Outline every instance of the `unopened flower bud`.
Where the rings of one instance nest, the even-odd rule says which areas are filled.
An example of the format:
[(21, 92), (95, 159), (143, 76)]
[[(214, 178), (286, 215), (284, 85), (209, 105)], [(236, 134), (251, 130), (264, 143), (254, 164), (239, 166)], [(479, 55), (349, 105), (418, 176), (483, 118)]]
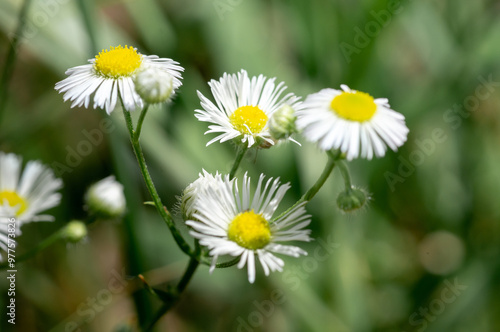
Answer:
[(110, 176), (92, 185), (88, 190), (85, 197), (86, 206), (90, 213), (100, 218), (109, 219), (121, 217), (125, 213), (126, 203), (122, 184), (116, 181), (114, 176)]
[(150, 104), (154, 104), (168, 101), (172, 95), (173, 89), (173, 78), (167, 71), (150, 67), (142, 70), (135, 75), (133, 80), (134, 82), (136, 91), (143, 100)]
[(76, 220), (74, 220), (69, 222), (63, 230), (63, 237), (66, 241), (74, 243), (77, 243), (84, 239), (87, 235), (87, 228), (84, 222)]
[(204, 170), (203, 169), (203, 174), (199, 173), (199, 178), (187, 186), (182, 193), (181, 199), (181, 209), (183, 220), (193, 220), (193, 215), (196, 211), (196, 197), (199, 192), (214, 184), (216, 181), (216, 179), (220, 179), (220, 175), (217, 173), (215, 177), (211, 174)]
[(293, 108), (289, 105), (285, 104), (275, 112), (269, 120), (269, 128), (271, 135), (273, 139), (278, 140), (287, 138), (297, 131), (295, 123), (296, 119), (295, 112)]
[(361, 208), (366, 204), (369, 198), (367, 194), (362, 190), (354, 187), (340, 193), (337, 199), (337, 205), (342, 211), (347, 213), (352, 212)]

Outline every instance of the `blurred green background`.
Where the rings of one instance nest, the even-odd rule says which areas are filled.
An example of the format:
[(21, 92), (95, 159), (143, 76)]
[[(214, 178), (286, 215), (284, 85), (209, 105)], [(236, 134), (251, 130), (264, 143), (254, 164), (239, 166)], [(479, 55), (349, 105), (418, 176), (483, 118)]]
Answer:
[[(159, 331), (500, 331), (500, 246), (500, 148), (500, 2), (492, 0), (433, 0), (397, 1), (339, 0), (297, 1), (259, 0), (178, 0), (106, 1), (32, 0), (27, 13), (0, 126), (0, 151), (21, 154), (25, 160), (37, 159), (56, 168), (67, 164), (70, 157), (107, 116), (103, 110), (72, 109), (53, 88), (68, 68), (82, 64), (110, 45), (134, 45), (141, 53), (176, 59), (185, 69), (183, 84), (173, 103), (152, 110), (145, 121), (142, 142), (151, 172), (166, 206), (175, 207), (179, 193), (204, 169), (210, 172), (228, 172), (235, 156), (232, 145), (217, 143), (205, 148), (207, 124), (196, 121), (193, 110), (200, 107), (196, 89), (209, 96), (207, 81), (244, 68), (252, 75), (262, 74), (285, 81), (290, 91), (302, 96), (342, 84), (390, 100), (392, 108), (405, 115), (410, 132), (408, 142), (397, 152), (373, 161), (357, 160), (350, 163), (354, 183), (373, 194), (368, 208), (349, 216), (338, 212), (335, 201), (343, 185), (337, 170), (309, 205), (315, 241), (304, 245), (310, 256), (286, 260), (285, 271), (266, 278), (259, 268), (255, 285), (248, 284), (246, 273), (234, 267), (209, 274), (207, 266), (200, 267), (178, 306), (157, 324)], [(112, 173), (127, 187), (128, 214), (125, 220), (92, 223), (87, 242), (76, 245), (57, 244), (17, 267), (17, 324), (13, 329), (1, 315), (0, 331), (126, 331), (151, 317), (160, 305), (134, 276), (141, 272), (152, 285), (164, 289), (179, 278), (187, 262), (158, 215), (142, 202), (149, 199), (130, 147), (120, 110), (114, 110), (112, 130), (91, 144), (92, 148), (60, 173), (64, 183), (62, 204), (50, 211), (58, 220), (53, 223), (33, 223), (25, 226), (18, 245), (19, 253), (30, 248), (70, 220), (84, 217), (83, 196), (88, 185)], [(294, 203), (318, 177), (326, 159), (315, 147), (297, 136), (303, 147), (287, 144), (246, 156), (238, 175), (247, 170), (255, 177), (261, 172), (292, 184), (281, 209)], [(18, 23), (22, 0), (0, 0), (0, 62), (2, 69)], [(0, 273), (0, 308), (8, 302), (6, 273)]]

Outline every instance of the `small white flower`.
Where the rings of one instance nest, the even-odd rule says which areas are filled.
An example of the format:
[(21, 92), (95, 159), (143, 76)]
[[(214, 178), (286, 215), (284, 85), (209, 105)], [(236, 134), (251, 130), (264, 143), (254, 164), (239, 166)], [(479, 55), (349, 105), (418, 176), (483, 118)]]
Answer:
[(126, 201), (125, 199), (123, 185), (117, 181), (116, 181), (114, 176), (109, 176), (92, 185), (88, 190), (85, 197), (87, 207), (89, 211), (99, 217), (106, 218), (116, 218), (122, 216), (126, 208)]
[(120, 46), (101, 51), (94, 59), (89, 59), (90, 64), (75, 67), (66, 71), (68, 77), (55, 85), (55, 89), (64, 94), (64, 99), (73, 101), (71, 107), (80, 106), (89, 107), (91, 99), (93, 99), (93, 108), (103, 108), (109, 114), (113, 111), (119, 99), (123, 101), (125, 109), (129, 111), (143, 107), (143, 101), (136, 91), (133, 79), (135, 74), (145, 68), (153, 68), (154, 70), (166, 72), (172, 79), (173, 91), (181, 86), (181, 73), (184, 69), (176, 62), (167, 58), (159, 58), (155, 55), (141, 55), (134, 47)]
[(212, 80), (208, 83), (215, 100), (215, 104), (198, 91), (198, 95), (203, 109), (197, 109), (195, 116), (201, 121), (213, 123), (205, 133), (221, 133), (206, 144), (208, 145), (216, 141), (225, 142), (239, 137), (241, 142), (251, 147), (255, 144), (259, 145), (264, 141), (268, 144), (274, 144), (269, 131), (268, 119), (283, 105), (287, 104), (296, 109), (300, 106), (299, 98), (290, 92), (280, 99), (281, 95), (286, 88), (283, 81), (275, 86), (275, 78), (268, 79), (262, 75), (250, 78), (244, 69), (237, 74), (230, 75), (225, 73), (219, 81)]
[(346, 154), (346, 159), (350, 160), (360, 157), (370, 159), (374, 156), (383, 157), (388, 146), (395, 151), (407, 140), (408, 129), (403, 115), (391, 109), (387, 99), (383, 98), (374, 99), (369, 94), (351, 89), (345, 85), (340, 85), (343, 91), (332, 89), (324, 89), (307, 97), (303, 104), (303, 109), (297, 112), (297, 127), (303, 131), (303, 135), (307, 140), (318, 143), (319, 147), (323, 150), (339, 149)]
[(198, 240), (200, 244), (209, 248), (213, 258), (211, 272), (215, 267), (218, 257), (222, 255), (229, 255), (241, 258), (237, 268), (242, 268), (247, 265), (249, 282), (253, 283), (255, 279), (255, 257), (259, 260), (267, 276), (270, 271), (282, 271), (284, 264), (283, 260), (277, 257), (273, 253), (283, 254), (295, 257), (308, 254), (297, 246), (279, 244), (280, 242), (295, 241), (310, 241), (310, 230), (304, 229), (310, 222), (310, 216), (306, 214), (304, 203), (297, 206), (278, 219), (272, 217), (286, 192), (290, 188), (289, 184), (280, 185), (279, 179), (274, 180), (270, 178), (267, 182), (263, 183), (265, 176), (261, 174), (253, 198), (250, 192), (250, 179), (245, 173), (241, 193), (235, 179), (229, 180), (228, 174), (224, 178), (216, 176), (215, 181), (198, 192), (195, 202), (195, 211), (192, 219), (185, 223), (194, 229), (189, 233)]
[(55, 177), (53, 171), (48, 168), (38, 161), (29, 161), (23, 171), (22, 168), (22, 159), (18, 156), (14, 154), (6, 154), (0, 151), (0, 247), (5, 248), (7, 241), (7, 223), (14, 218), (15, 220), (16, 234), (20, 236), (20, 227), (27, 223), (35, 221), (54, 221), (53, 216), (47, 215), (38, 214), (58, 205), (61, 199), (61, 194), (56, 192), (63, 187), (62, 180)]

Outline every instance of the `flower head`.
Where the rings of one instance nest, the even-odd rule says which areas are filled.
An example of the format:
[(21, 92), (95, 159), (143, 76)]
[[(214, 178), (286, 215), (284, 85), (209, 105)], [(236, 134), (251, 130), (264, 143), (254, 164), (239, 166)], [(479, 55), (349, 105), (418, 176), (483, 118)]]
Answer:
[(89, 211), (96, 216), (107, 219), (108, 218), (118, 218), (124, 214), (126, 207), (126, 203), (124, 194), (123, 185), (117, 181), (116, 181), (114, 176), (109, 176), (94, 184), (89, 188), (85, 196), (86, 205)]
[(58, 205), (61, 199), (61, 194), (56, 192), (62, 188), (62, 181), (54, 176), (53, 171), (37, 161), (30, 161), (22, 171), (22, 159), (14, 154), (6, 154), (0, 151), (0, 248), (6, 249), (8, 239), (7, 234), (12, 231), (7, 227), (9, 223), (15, 225), (14, 233), (20, 236), (20, 227), (24, 224), (35, 221), (54, 221), (53, 217), (49, 215), (40, 215), (40, 213)]
[(282, 271), (284, 261), (273, 254), (275, 253), (296, 257), (307, 254), (305, 251), (295, 246), (279, 244), (280, 242), (295, 241), (310, 241), (310, 230), (304, 229), (310, 222), (310, 216), (306, 214), (304, 204), (300, 204), (277, 219), (273, 219), (273, 215), (287, 190), (291, 188), (289, 184), (280, 185), (279, 179), (274, 180), (271, 178), (264, 183), (264, 175), (260, 176), (253, 198), (250, 192), (250, 179), (245, 173), (241, 193), (235, 179), (229, 181), (229, 176), (216, 176), (213, 182), (198, 192), (195, 202), (195, 211), (192, 219), (185, 223), (194, 229), (189, 233), (199, 240), (200, 244), (209, 248), (212, 259), (212, 271), (220, 255), (229, 255), (241, 258), (237, 267), (242, 268), (247, 265), (249, 282), (253, 283), (255, 279), (255, 257), (259, 259), (266, 275), (271, 271)]
[(303, 109), (297, 112), (297, 125), (307, 140), (317, 143), (322, 150), (340, 149), (346, 155), (347, 161), (360, 157), (372, 159), (373, 155), (380, 157), (384, 156), (388, 145), (394, 151), (406, 141), (409, 130), (406, 125), (404, 116), (391, 109), (387, 99), (383, 98), (375, 99), (367, 93), (349, 89), (346, 85), (342, 85), (342, 91), (333, 89), (324, 89), (307, 97), (303, 104)]
[(152, 68), (157, 71), (168, 74), (172, 81), (171, 83), (173, 91), (181, 86), (181, 73), (184, 69), (176, 62), (167, 58), (159, 58), (155, 55), (143, 55), (130, 45), (124, 47), (120, 45), (100, 52), (94, 59), (89, 60), (90, 64), (74, 67), (66, 71), (68, 77), (55, 85), (55, 89), (64, 94), (64, 99), (73, 101), (71, 107), (80, 106), (89, 107), (91, 99), (93, 99), (93, 108), (102, 107), (109, 115), (114, 109), (120, 97), (123, 102), (125, 109), (129, 111), (143, 107), (143, 98), (136, 92), (133, 78), (137, 73), (146, 68)]
[(221, 133), (206, 144), (208, 145), (216, 141), (223, 142), (237, 138), (242, 143), (250, 147), (264, 143), (274, 145), (269, 129), (269, 120), (282, 105), (289, 104), (292, 108), (300, 105), (298, 97), (290, 92), (280, 99), (281, 95), (286, 88), (283, 82), (275, 85), (275, 78), (269, 79), (262, 75), (250, 78), (244, 69), (237, 74), (230, 75), (225, 73), (219, 81), (212, 80), (208, 83), (210, 87), (215, 100), (215, 104), (198, 91), (198, 95), (203, 109), (196, 110), (195, 116), (201, 121), (213, 123), (205, 134), (212, 133)]
[(59, 204), (62, 195), (56, 191), (62, 188), (62, 180), (55, 177), (53, 171), (37, 161), (32, 161), (28, 162), (23, 172), (21, 167), (22, 159), (14, 154), (5, 154), (0, 151), (0, 211), (3, 211), (2, 215), (9, 217), (14, 217), (19, 224), (23, 224), (33, 221), (53, 221), (54, 217), (47, 215), (37, 215), (41, 212), (51, 208)]

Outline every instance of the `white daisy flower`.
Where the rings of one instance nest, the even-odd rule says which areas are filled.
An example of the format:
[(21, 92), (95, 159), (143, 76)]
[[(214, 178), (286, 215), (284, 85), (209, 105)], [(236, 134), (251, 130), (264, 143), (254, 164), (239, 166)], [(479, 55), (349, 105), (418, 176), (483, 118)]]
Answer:
[(386, 98), (373, 99), (369, 94), (351, 89), (345, 85), (341, 85), (342, 91), (333, 89), (324, 89), (307, 97), (303, 104), (303, 109), (297, 112), (297, 127), (303, 131), (304, 137), (311, 142), (317, 142), (322, 150), (340, 149), (345, 154), (348, 161), (359, 157), (370, 159), (374, 156), (383, 157), (388, 146), (395, 151), (406, 141), (409, 130), (405, 123), (405, 116), (391, 109)]
[(121, 45), (117, 47), (110, 47), (110, 50), (103, 50), (93, 59), (89, 59), (90, 64), (75, 67), (65, 71), (69, 77), (55, 84), (55, 89), (64, 94), (64, 99), (73, 101), (71, 107), (84, 105), (88, 109), (91, 99), (93, 99), (93, 108), (103, 108), (109, 114), (113, 111), (120, 97), (126, 110), (130, 111), (143, 107), (143, 101), (136, 91), (133, 79), (135, 74), (146, 68), (153, 68), (154, 70), (166, 72), (172, 79), (172, 86), (174, 91), (181, 86), (181, 72), (185, 69), (169, 58), (159, 58), (155, 55), (141, 55), (135, 48)]
[(292, 93), (288, 93), (280, 99), (281, 95), (286, 88), (283, 81), (275, 85), (276, 78), (268, 79), (262, 75), (250, 78), (244, 69), (237, 74), (230, 75), (225, 73), (219, 81), (212, 80), (208, 83), (215, 100), (215, 104), (198, 91), (201, 105), (203, 109), (197, 109), (195, 116), (201, 121), (213, 123), (205, 133), (221, 133), (208, 142), (207, 146), (216, 141), (224, 142), (236, 138), (241, 138), (241, 142), (247, 144), (249, 148), (256, 144), (265, 143), (274, 145), (269, 129), (268, 121), (272, 116), (282, 105), (287, 104), (295, 109), (300, 108), (299, 98)]
[(62, 188), (62, 180), (55, 177), (53, 171), (43, 165), (37, 161), (29, 161), (22, 172), (22, 159), (14, 154), (5, 154), (0, 151), (0, 242), (6, 243), (7, 224), (11, 218), (15, 218), (16, 228), (16, 234), (20, 235), (20, 225), (34, 221), (54, 221), (53, 217), (49, 215), (40, 215), (39, 213), (56, 206), (60, 203), (61, 198), (61, 194), (56, 191)]
[(240, 257), (238, 268), (242, 268), (247, 265), (249, 282), (253, 283), (255, 279), (255, 256), (259, 259), (266, 276), (271, 271), (282, 271), (284, 264), (283, 260), (277, 257), (273, 253), (283, 254), (295, 257), (308, 254), (297, 246), (278, 244), (287, 241), (310, 241), (310, 230), (304, 229), (310, 222), (310, 215), (307, 215), (304, 207), (305, 203), (297, 206), (278, 219), (273, 220), (273, 215), (286, 192), (290, 187), (289, 183), (280, 186), (279, 179), (274, 180), (270, 178), (263, 186), (264, 175), (260, 176), (256, 190), (252, 199), (250, 191), (250, 179), (245, 173), (241, 193), (235, 179), (229, 181), (229, 176), (216, 176), (214, 183), (200, 190), (195, 201), (195, 211), (192, 219), (185, 223), (194, 229), (189, 233), (198, 240), (200, 244), (209, 248), (211, 257), (213, 256), (211, 271), (215, 268), (218, 257), (222, 255), (228, 255)]

